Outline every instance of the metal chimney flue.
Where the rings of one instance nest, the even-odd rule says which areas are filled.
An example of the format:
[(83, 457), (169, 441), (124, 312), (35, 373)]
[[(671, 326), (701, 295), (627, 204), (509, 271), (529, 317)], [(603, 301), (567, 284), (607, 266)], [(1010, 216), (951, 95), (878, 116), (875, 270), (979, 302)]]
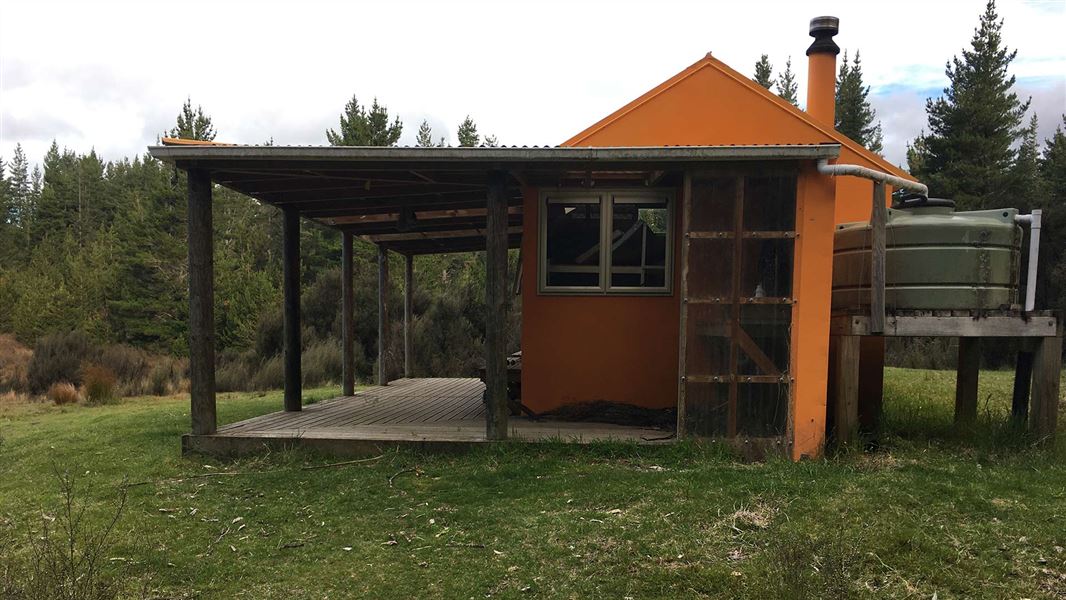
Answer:
[(807, 50), (808, 62), (808, 84), (806, 109), (808, 114), (830, 126), (834, 126), (835, 114), (836, 57), (841, 50), (832, 38), (839, 32), (839, 18), (831, 16), (819, 16), (810, 20), (809, 35), (815, 38)]

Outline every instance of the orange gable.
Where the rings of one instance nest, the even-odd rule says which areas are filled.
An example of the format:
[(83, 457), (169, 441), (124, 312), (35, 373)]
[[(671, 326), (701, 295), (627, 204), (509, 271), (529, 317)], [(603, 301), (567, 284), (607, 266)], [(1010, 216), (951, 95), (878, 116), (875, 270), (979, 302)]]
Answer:
[(853, 162), (909, 178), (908, 174), (841, 134), (815, 120), (810, 116), (709, 54), (681, 72), (565, 142), (563, 146), (619, 146), (795, 144), (840, 143), (843, 151), (840, 162)]

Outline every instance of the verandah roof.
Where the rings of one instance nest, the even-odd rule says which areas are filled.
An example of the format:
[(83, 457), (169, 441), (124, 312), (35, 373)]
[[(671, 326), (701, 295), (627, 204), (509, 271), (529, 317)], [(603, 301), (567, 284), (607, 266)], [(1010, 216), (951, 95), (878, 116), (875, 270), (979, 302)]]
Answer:
[(485, 249), (485, 206), (490, 172), (506, 173), (509, 245), (517, 248), (521, 238), (523, 185), (554, 187), (613, 183), (648, 184), (662, 179), (664, 173), (733, 161), (793, 161), (837, 158), (840, 144), (742, 146), (465, 148), (265, 146), (181, 143), (164, 140), (165, 145), (149, 147), (150, 155), (183, 168), (209, 171), (212, 181), (272, 205), (298, 211), (301, 216), (340, 230), (345, 230), (403, 255), (438, 253)]

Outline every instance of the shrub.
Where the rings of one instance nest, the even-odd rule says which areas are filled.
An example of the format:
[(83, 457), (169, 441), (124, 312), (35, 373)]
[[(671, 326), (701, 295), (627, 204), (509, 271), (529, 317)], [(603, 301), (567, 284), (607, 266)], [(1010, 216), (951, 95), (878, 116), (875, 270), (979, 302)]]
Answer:
[(278, 355), (283, 349), (284, 321), (281, 307), (277, 306), (266, 307), (261, 315), (257, 326), (255, 346), (257, 354), (261, 357), (270, 357)]
[(99, 365), (89, 364), (82, 368), (83, 394), (87, 403), (91, 405), (98, 405), (112, 403), (116, 398), (117, 377), (111, 369)]
[(57, 405), (76, 404), (80, 399), (80, 395), (77, 389), (73, 384), (65, 382), (58, 382), (51, 385), (47, 391), (47, 396), (51, 401)]
[(265, 390), (280, 389), (284, 387), (284, 373), (283, 358), (280, 356), (274, 356), (264, 361), (257, 370), (251, 381), (250, 389), (259, 390)]
[(237, 354), (232, 352), (224, 352), (220, 357), (216, 371), (216, 389), (221, 392), (238, 391), (245, 391), (250, 389), (253, 377), (255, 363), (254, 352)]
[(336, 340), (315, 341), (302, 355), (302, 377), (304, 385), (310, 387), (339, 382), (343, 374), (343, 363), (341, 343)]
[(65, 382), (80, 383), (80, 371), (82, 363), (91, 356), (93, 345), (88, 336), (79, 330), (67, 333), (53, 334), (41, 337), (34, 346), (33, 355), (27, 368), (27, 382), (31, 392), (41, 393), (49, 389), (50, 385), (57, 382)]
[(111, 370), (118, 380), (129, 383), (138, 382), (145, 378), (149, 370), (149, 355), (143, 350), (125, 345), (117, 344), (104, 347), (95, 362), (99, 365)]
[(188, 360), (164, 356), (159, 358), (149, 372), (146, 391), (154, 396), (162, 396), (178, 393), (188, 388)]
[(32, 356), (32, 350), (20, 344), (11, 335), (0, 335), (0, 391), (25, 392), (27, 388), (27, 369)]

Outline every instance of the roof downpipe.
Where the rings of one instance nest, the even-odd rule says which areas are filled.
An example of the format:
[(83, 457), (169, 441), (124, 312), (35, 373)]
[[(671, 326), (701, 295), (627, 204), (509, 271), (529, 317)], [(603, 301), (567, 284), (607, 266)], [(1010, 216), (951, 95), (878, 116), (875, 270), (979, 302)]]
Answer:
[(810, 20), (809, 35), (815, 39), (806, 51), (808, 58), (808, 82), (806, 112), (815, 119), (831, 127), (835, 126), (836, 58), (840, 51), (833, 38), (839, 31), (839, 18), (831, 16), (819, 16)]
[(924, 184), (870, 168), (851, 164), (829, 164), (827, 159), (820, 159), (817, 164), (818, 172), (824, 175), (835, 176), (855, 176), (891, 185), (896, 189), (902, 189), (914, 192), (924, 196), (928, 196), (928, 187)]

